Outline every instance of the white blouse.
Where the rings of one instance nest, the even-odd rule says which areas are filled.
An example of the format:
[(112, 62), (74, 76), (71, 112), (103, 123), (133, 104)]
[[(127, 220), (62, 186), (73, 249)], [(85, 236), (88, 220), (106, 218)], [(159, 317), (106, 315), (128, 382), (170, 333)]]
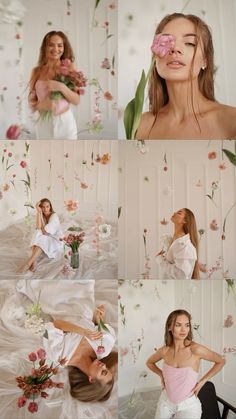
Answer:
[(196, 249), (191, 242), (189, 234), (187, 234), (177, 239), (172, 242), (166, 253), (156, 256), (156, 262), (160, 265), (162, 272), (162, 279), (191, 279), (197, 258), (197, 254)]
[[(68, 363), (77, 347), (78, 347), (83, 336), (77, 333), (71, 332), (65, 332), (62, 330), (55, 327), (52, 322), (46, 323), (46, 329), (48, 334), (48, 338), (44, 337), (43, 340), (43, 345), (49, 359), (56, 362), (60, 358), (66, 357), (67, 361), (66, 365)], [(104, 333), (103, 331), (102, 344), (101, 339), (91, 340), (89, 338), (85, 337), (90, 345), (94, 350), (97, 356), (97, 359), (101, 359), (109, 355), (113, 348), (116, 340), (115, 330), (109, 325), (107, 323), (106, 325), (111, 333)], [(101, 345), (105, 348), (105, 352), (101, 354), (97, 354), (97, 348)], [(90, 325), (89, 329), (97, 330), (97, 326), (93, 324), (93, 329)], [(84, 323), (82, 327), (86, 326)]]

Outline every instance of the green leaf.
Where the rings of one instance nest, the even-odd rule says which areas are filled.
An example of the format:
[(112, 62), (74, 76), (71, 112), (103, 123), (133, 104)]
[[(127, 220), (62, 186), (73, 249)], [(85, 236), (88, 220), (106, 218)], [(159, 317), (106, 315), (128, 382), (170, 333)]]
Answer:
[(25, 207), (29, 207), (33, 209), (34, 209), (34, 208), (33, 204), (29, 203), (24, 204)]
[(110, 333), (109, 329), (107, 327), (101, 318), (99, 319), (98, 330), (101, 331), (105, 331), (106, 333)]
[(139, 126), (142, 112), (143, 108), (144, 98), (144, 94), (146, 83), (146, 79), (144, 70), (143, 69), (140, 81), (136, 91), (135, 98), (135, 109), (134, 120), (132, 129), (131, 138), (134, 139), (135, 137), (135, 135)]
[(14, 164), (11, 165), (6, 168), (6, 171), (10, 169), (10, 168), (14, 166)]
[(100, 0), (96, 0), (95, 3), (95, 10), (97, 8), (100, 2)]
[(122, 206), (118, 207), (118, 220), (120, 218), (122, 207), (120, 207)]
[(207, 194), (207, 195), (205, 196), (210, 197), (208, 198), (212, 200), (212, 196)]
[(230, 151), (226, 149), (222, 149), (222, 150), (226, 155), (231, 163), (235, 166), (236, 166), (236, 154), (234, 154)]
[(128, 104), (125, 109), (124, 114), (124, 123), (126, 134), (126, 139), (132, 139), (131, 135), (132, 131), (133, 124), (134, 120), (135, 108), (135, 98), (133, 98)]

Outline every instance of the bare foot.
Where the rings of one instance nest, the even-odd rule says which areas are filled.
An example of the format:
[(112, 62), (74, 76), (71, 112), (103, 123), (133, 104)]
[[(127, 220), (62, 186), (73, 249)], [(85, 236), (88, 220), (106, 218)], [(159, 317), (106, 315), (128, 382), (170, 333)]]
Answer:
[(36, 265), (34, 261), (29, 268), (29, 269), (31, 272), (35, 272), (36, 270)]
[(19, 267), (16, 272), (17, 273), (25, 273), (28, 269), (29, 271), (29, 267), (28, 263), (26, 264), (24, 264)]

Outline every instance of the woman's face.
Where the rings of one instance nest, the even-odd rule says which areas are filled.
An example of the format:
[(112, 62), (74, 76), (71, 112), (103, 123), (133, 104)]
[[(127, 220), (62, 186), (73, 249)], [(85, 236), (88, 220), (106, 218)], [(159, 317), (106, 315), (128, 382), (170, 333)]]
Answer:
[[(187, 19), (183, 18), (176, 18), (165, 25), (161, 33), (172, 35), (175, 39), (174, 47), (170, 49), (169, 53), (162, 58), (156, 56), (156, 66), (158, 74), (167, 81), (184, 81), (189, 80), (190, 71), (193, 64), (192, 73), (192, 77), (193, 79), (197, 78), (201, 68), (206, 65), (202, 50), (202, 43), (200, 40), (197, 44), (197, 39), (195, 25)], [(196, 53), (193, 61), (195, 47), (196, 45)]]
[(171, 220), (174, 224), (179, 225), (183, 225), (185, 222), (185, 210), (183, 209), (181, 209), (179, 210), (172, 215)]
[(105, 384), (110, 382), (112, 379), (112, 374), (103, 362), (102, 362), (97, 359), (95, 360), (94, 360), (90, 366), (89, 371), (89, 377), (90, 377), (92, 381), (97, 380)]
[(60, 36), (56, 35), (52, 35), (48, 41), (48, 43), (46, 49), (46, 56), (48, 60), (59, 60), (63, 54), (64, 50), (64, 44), (63, 40)]
[(172, 334), (174, 339), (178, 340), (182, 340), (186, 339), (190, 330), (190, 323), (188, 317), (185, 315), (178, 315), (174, 323), (171, 328)]
[(49, 215), (51, 212), (51, 207), (49, 202), (46, 201), (44, 202), (40, 205), (42, 209), (43, 214), (45, 215)]

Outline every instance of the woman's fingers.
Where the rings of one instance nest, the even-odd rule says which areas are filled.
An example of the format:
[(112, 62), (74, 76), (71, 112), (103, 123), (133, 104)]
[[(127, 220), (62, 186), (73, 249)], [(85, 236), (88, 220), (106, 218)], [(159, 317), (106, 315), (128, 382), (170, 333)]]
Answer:
[(98, 331), (89, 331), (89, 338), (93, 339), (91, 340), (101, 339), (103, 335), (102, 332)]

